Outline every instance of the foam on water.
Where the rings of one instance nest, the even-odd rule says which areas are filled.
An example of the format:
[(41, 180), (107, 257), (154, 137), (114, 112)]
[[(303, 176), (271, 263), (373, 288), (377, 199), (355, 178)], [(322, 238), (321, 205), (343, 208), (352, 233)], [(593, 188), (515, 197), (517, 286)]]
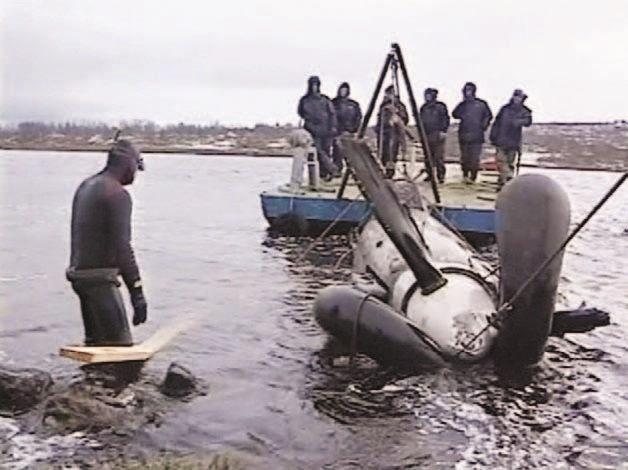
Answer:
[(0, 464), (3, 468), (17, 470), (31, 468), (38, 463), (48, 462), (61, 459), (70, 458), (81, 448), (99, 449), (103, 447), (101, 443), (78, 432), (62, 436), (54, 436), (43, 438), (33, 434), (22, 432), (14, 420), (0, 417)]

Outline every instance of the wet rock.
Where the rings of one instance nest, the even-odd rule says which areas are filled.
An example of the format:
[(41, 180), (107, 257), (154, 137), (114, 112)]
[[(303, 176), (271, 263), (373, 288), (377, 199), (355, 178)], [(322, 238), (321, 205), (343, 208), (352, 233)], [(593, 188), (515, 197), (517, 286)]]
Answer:
[(90, 384), (97, 385), (114, 390), (121, 391), (129, 385), (136, 382), (140, 379), (140, 374), (144, 365), (144, 361), (128, 361), (126, 362), (105, 364), (87, 364), (81, 367), (82, 370), (85, 374), (85, 381)]
[(351, 358), (348, 356), (342, 356), (334, 358), (333, 357), (332, 363), (333, 367), (349, 367), (351, 363)]
[(11, 415), (22, 413), (29, 410), (40, 402), (46, 396), (48, 391), (53, 383), (52, 377), (47, 372), (35, 369), (26, 368), (22, 369), (0, 366), (0, 414)]
[(62, 433), (81, 431), (97, 432), (103, 429), (129, 425), (129, 412), (123, 408), (111, 406), (107, 397), (88, 389), (77, 389), (68, 390), (62, 393), (51, 396), (47, 401), (44, 408), (44, 424)]
[(159, 426), (162, 413), (167, 405), (161, 395), (155, 390), (154, 383), (142, 383), (134, 384), (121, 392), (82, 382), (76, 382), (66, 389), (50, 395), (43, 405), (42, 423), (47, 434), (51, 431), (60, 434), (68, 434), (76, 432), (95, 433), (102, 437), (115, 441), (123, 437), (131, 436), (139, 429), (148, 424)]
[(173, 362), (169, 367), (165, 378), (160, 388), (164, 394), (170, 397), (179, 398), (186, 397), (198, 391), (199, 382), (189, 370), (177, 363)]

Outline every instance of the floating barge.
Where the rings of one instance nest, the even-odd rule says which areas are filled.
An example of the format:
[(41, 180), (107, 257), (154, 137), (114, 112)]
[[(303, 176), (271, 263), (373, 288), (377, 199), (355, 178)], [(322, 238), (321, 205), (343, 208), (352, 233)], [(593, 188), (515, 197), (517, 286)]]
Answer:
[[(294, 189), (287, 185), (260, 194), (263, 214), (273, 230), (290, 235), (318, 235), (329, 229), (326, 233), (333, 234), (346, 233), (366, 220), (371, 212), (371, 203), (365, 200), (355, 184), (349, 183), (341, 198), (337, 197), (340, 182), (333, 184), (322, 184), (317, 191), (304, 186)], [(495, 207), (497, 174), (493, 171), (484, 171), (479, 174), (477, 183), (471, 185), (463, 183), (458, 165), (447, 165), (447, 178), (445, 183), (439, 185), (441, 204), (434, 204), (428, 181), (416, 182), (422, 194), (432, 203), (435, 210), (440, 213), (446, 223), (472, 241), (490, 241), (495, 233)]]

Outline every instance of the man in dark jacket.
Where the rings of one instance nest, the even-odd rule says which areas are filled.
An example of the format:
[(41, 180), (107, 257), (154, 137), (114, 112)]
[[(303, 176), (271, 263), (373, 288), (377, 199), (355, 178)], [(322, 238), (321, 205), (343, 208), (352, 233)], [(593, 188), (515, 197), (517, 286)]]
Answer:
[(458, 132), (461, 155), (461, 163), (464, 182), (471, 183), (476, 180), (479, 169), (480, 157), (483, 144), (485, 140), (485, 132), (488, 128), (493, 116), (487, 102), (475, 97), (477, 88), (475, 84), (471, 82), (467, 82), (463, 88), (463, 101), (457, 105), (452, 114), (455, 119), (459, 119), (460, 123)]
[[(337, 127), (338, 136), (345, 134), (353, 134), (358, 131), (362, 117), (362, 113), (358, 102), (350, 98), (350, 87), (348, 83), (344, 81), (338, 89), (337, 96), (332, 100), (336, 114), (338, 126)], [(335, 138), (333, 148), (333, 161), (337, 168), (341, 171), (343, 167), (343, 158), (337, 141)]]
[(127, 139), (115, 142), (109, 153), (106, 166), (102, 171), (84, 180), (77, 189), (72, 203), (70, 266), (65, 273), (80, 301), (85, 333), (85, 344), (90, 345), (127, 346), (133, 343), (123, 301), (118, 288), (120, 284), (117, 276), (121, 276), (129, 291), (134, 311), (133, 324), (138, 325), (146, 321), (147, 307), (139, 271), (131, 244), (131, 219), (132, 203), (130, 195), (123, 186), (132, 184), (137, 170), (143, 170), (143, 162), (139, 153)]
[(405, 106), (396, 94), (392, 85), (387, 88), (378, 113), (375, 129), (377, 136), (378, 147), (385, 170), (386, 177), (391, 178), (394, 176), (397, 158), (400, 145), (405, 144), (405, 127), (409, 120), (407, 110)]
[(334, 165), (330, 155), (333, 139), (337, 133), (337, 119), (335, 110), (331, 100), (320, 92), (320, 80), (317, 76), (313, 76), (308, 79), (308, 89), (306, 94), (300, 99), (298, 107), (298, 114), (304, 121), (304, 127), (311, 135), (317, 150), (320, 176), (325, 180), (329, 181), (331, 177), (339, 174), (338, 168)]
[(522, 127), (529, 127), (532, 122), (532, 111), (524, 105), (527, 96), (519, 89), (515, 89), (509, 103), (501, 108), (493, 124), (490, 134), (490, 141), (496, 148), (496, 158), (499, 175), (498, 180), (498, 185), (499, 189), (514, 176), (515, 163), (517, 155), (521, 153), (522, 131)]
[(437, 99), (438, 90), (431, 88), (427, 88), (424, 93), (425, 103), (421, 106), (420, 113), (421, 120), (427, 136), (427, 143), (429, 147), (436, 170), (439, 183), (444, 183), (446, 170), (444, 160), (444, 153), (446, 134), (450, 124), (448, 110), (445, 104)]

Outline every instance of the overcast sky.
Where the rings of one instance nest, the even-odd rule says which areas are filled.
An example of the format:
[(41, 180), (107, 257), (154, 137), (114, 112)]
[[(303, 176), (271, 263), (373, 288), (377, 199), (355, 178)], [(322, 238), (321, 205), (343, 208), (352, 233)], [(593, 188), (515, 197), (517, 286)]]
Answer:
[(478, 84), (478, 93), (496, 111), (517, 86), (526, 90), (536, 120), (582, 121), (628, 119), (628, 0), (573, 1), (561, 0), (492, 1), (404, 0), (373, 1), (367, 0), (302, 1), (296, 0), (103, 1), (81, 0), (0, 0), (0, 120), (6, 122), (27, 121), (151, 119), (161, 123), (182, 121), (202, 123), (251, 124), (258, 122), (297, 122), (296, 105), (309, 74), (321, 75), (323, 92), (333, 96), (340, 81), (350, 81), (354, 96), (365, 108), (391, 41), (401, 43), (415, 89), (420, 92), (427, 86), (436, 87), (451, 110), (459, 99), (462, 84), (469, 79)]

